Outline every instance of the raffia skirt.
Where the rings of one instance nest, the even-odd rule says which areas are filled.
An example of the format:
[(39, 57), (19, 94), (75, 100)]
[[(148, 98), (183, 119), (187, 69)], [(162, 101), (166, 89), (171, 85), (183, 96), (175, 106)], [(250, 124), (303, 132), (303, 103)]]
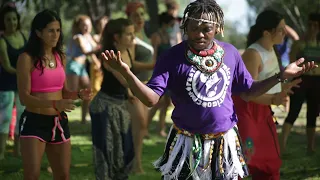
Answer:
[(173, 125), (170, 130), (165, 148), (164, 153), (154, 164), (155, 168), (160, 171), (164, 180), (203, 180), (224, 179), (228, 180), (233, 179), (238, 179), (238, 177), (244, 177), (248, 176), (248, 170), (243, 153), (240, 139), (237, 128), (236, 126), (223, 133), (198, 135), (200, 134), (193, 134), (185, 130), (179, 128)]

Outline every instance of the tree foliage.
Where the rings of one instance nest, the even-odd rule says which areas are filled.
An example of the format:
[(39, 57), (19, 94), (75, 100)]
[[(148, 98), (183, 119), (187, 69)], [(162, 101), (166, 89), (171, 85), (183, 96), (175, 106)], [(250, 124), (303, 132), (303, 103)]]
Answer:
[(306, 21), (309, 13), (314, 12), (319, 12), (320, 2), (320, 0), (247, 0), (247, 1), (249, 5), (257, 14), (264, 10), (264, 9), (269, 8), (273, 9), (283, 14), (288, 25), (292, 26), (299, 34), (303, 34), (305, 32), (306, 28)]

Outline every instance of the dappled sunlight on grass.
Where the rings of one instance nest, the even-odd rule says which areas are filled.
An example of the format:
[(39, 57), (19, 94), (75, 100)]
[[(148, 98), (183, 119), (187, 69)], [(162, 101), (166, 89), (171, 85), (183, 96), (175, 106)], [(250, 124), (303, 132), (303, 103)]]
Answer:
[[(305, 126), (303, 126), (304, 119), (300, 118), (297, 122), (298, 126), (294, 127), (292, 133), (289, 137), (287, 151), (283, 157), (283, 165), (281, 169), (281, 180), (320, 180), (320, 151), (313, 156), (306, 156), (306, 147)], [(83, 124), (80, 123), (80, 110), (78, 107), (75, 112), (68, 114), (70, 121), (69, 125), (72, 136), (71, 135), (72, 151), (72, 162), (70, 171), (71, 175), (71, 180), (93, 180), (95, 179), (94, 175), (92, 157), (91, 126), (90, 122)], [(157, 135), (156, 131), (158, 124), (157, 119), (159, 115), (155, 115), (155, 121), (150, 126), (150, 136), (148, 139), (144, 139), (143, 157), (142, 161), (144, 170), (147, 173), (140, 175), (131, 174), (129, 180), (156, 180), (161, 178), (161, 174), (154, 169), (152, 163), (160, 157), (163, 152), (166, 139)], [(13, 143), (9, 141), (5, 161), (0, 162), (0, 180), (21, 180), (23, 171), (22, 171), (20, 158), (12, 157)], [(41, 168), (41, 180), (52, 180), (52, 175), (47, 172), (48, 162), (46, 157), (44, 156)], [(172, 123), (170, 119), (170, 115), (168, 110), (167, 127), (167, 131)], [(317, 144), (317, 149), (320, 149), (320, 143)], [(281, 126), (278, 126), (278, 132), (280, 132)], [(280, 124), (282, 124), (283, 119), (280, 119)], [(286, 117), (282, 113), (281, 117)]]

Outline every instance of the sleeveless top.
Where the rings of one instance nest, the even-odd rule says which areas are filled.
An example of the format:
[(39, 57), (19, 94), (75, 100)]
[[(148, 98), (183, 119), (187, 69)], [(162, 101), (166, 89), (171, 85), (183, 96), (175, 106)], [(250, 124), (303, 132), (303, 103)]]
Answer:
[[(103, 72), (103, 80), (102, 82), (100, 91), (112, 97), (116, 97), (114, 98), (120, 97), (122, 98), (127, 96), (127, 90), (118, 80), (113, 74), (113, 73), (109, 71), (102, 65), (101, 67)], [(128, 49), (127, 51), (130, 59), (131, 65), (132, 63), (132, 58), (130, 53)], [(132, 66), (130, 69), (131, 69), (132, 72)]]
[[(17, 91), (17, 78), (16, 74), (14, 74), (7, 72), (4, 68), (0, 67), (0, 91)], [(7, 38), (3, 35), (0, 37), (3, 38), (7, 46), (7, 52), (10, 63), (13, 68), (16, 68), (19, 55), (22, 53), (23, 53), (25, 45), (26, 45), (27, 41), (23, 33), (21, 32), (20, 32), (24, 40), (24, 46), (18, 49), (14, 48), (9, 42)]]
[[(72, 39), (69, 46), (68, 47), (66, 53), (69, 59), (73, 59), (73, 58), (81, 56), (85, 56), (82, 51), (80, 45), (78, 44)], [(82, 34), (78, 34), (74, 36), (77, 37), (83, 37), (83, 38), (86, 42), (82, 45), (86, 46), (84, 47), (86, 51), (90, 52), (91, 51), (95, 48), (90, 44), (89, 40), (87, 40)]]
[(50, 92), (54, 92), (62, 90), (65, 82), (66, 76), (60, 55), (58, 53), (54, 53), (54, 55), (56, 63), (56, 68), (52, 69), (45, 67), (42, 73), (42, 69), (36, 68), (31, 72), (31, 92), (41, 92), (45, 93)]
[[(298, 59), (302, 57), (304, 57), (306, 62), (315, 61), (315, 63), (319, 65), (320, 63), (320, 48), (319, 44), (313, 43), (315, 44), (308, 44), (305, 42), (302, 43), (302, 48), (300, 52), (298, 53), (297, 58)], [(312, 70), (304, 74), (304, 75), (315, 76), (320, 76), (320, 68), (316, 68)]]
[[(258, 80), (263, 80), (272, 76), (281, 71), (279, 66), (278, 59), (274, 50), (273, 48), (270, 52), (257, 43), (254, 43), (248, 47), (248, 49), (253, 49), (257, 51), (261, 57), (262, 68), (260, 72), (259, 73), (257, 81)], [(265, 94), (272, 94), (281, 92), (281, 83), (278, 83)]]
[[(151, 63), (153, 59), (153, 55), (154, 51), (153, 47), (149, 44), (136, 37), (135, 39), (136, 43), (135, 50), (135, 60), (140, 62), (147, 63)], [(142, 81), (148, 81), (152, 74), (152, 71), (150, 70), (145, 70), (134, 74)]]

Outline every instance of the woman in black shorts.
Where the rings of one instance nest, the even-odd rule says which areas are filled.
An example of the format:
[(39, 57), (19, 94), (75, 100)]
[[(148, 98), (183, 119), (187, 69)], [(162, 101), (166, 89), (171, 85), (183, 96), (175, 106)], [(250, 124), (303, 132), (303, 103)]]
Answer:
[(65, 72), (65, 56), (62, 50), (62, 36), (61, 19), (55, 12), (48, 10), (44, 10), (36, 15), (32, 23), (30, 36), (24, 52), (19, 57), (17, 67), (17, 76), (19, 97), (21, 101), (26, 107), (25, 111), (21, 116), (19, 127), (22, 159), (24, 172), (24, 179), (38, 179), (40, 174), (41, 160), (44, 152), (46, 152), (53, 174), (54, 179), (69, 179), (70, 159), (71, 152), (70, 135), (68, 124), (68, 118), (65, 112), (69, 112), (75, 108), (73, 100), (80, 98), (85, 100), (89, 100), (91, 96), (91, 91), (86, 89), (78, 92), (71, 92), (66, 89)]

